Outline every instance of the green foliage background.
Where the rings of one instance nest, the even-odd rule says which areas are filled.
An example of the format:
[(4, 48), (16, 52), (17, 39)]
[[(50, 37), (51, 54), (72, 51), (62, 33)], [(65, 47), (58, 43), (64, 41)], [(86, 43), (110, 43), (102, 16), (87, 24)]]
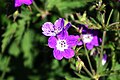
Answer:
[[(61, 60), (62, 61), (55, 60), (52, 54), (52, 49), (50, 49), (47, 45), (47, 41), (48, 37), (45, 37), (42, 33), (42, 32), (41, 28), (43, 23), (48, 21), (53, 22), (57, 19), (61, 17), (67, 20), (73, 21), (74, 23), (75, 19), (79, 20), (79, 23), (84, 24), (86, 24), (84, 20), (83, 19), (91, 20), (91, 24), (90, 22), (88, 23), (94, 28), (100, 29), (101, 31), (106, 30), (100, 26), (102, 25), (101, 20), (99, 13), (101, 10), (101, 12), (105, 10), (106, 11), (105, 18), (106, 16), (105, 23), (106, 23), (111, 10), (113, 9), (114, 11), (112, 17), (112, 18), (109, 23), (118, 22), (120, 22), (120, 2), (118, 2), (114, 0), (106, 0), (102, 2), (106, 5), (106, 6), (102, 8), (98, 11), (95, 9), (99, 1), (97, 0), (34, 0), (34, 2), (31, 6), (31, 12), (30, 9), (25, 5), (20, 6), (22, 7), (16, 8), (14, 6), (14, 0), (0, 0), (0, 46), (1, 44), (0, 51), (0, 73), (1, 79), (6, 80), (66, 80), (64, 79), (71, 80), (80, 80), (78, 76), (75, 72), (76, 72), (74, 68), (69, 64), (72, 62), (65, 59)], [(107, 36), (109, 37), (106, 37), (105, 49), (107, 49), (109, 53), (107, 53), (111, 59), (108, 67), (112, 67), (114, 71), (114, 69), (118, 70), (117, 75), (115, 75), (108, 77), (104, 79), (104, 78), (101, 80), (107, 80), (105, 79), (111, 80), (115, 79), (114, 77), (117, 77), (116, 80), (120, 80), (120, 58), (119, 60), (120, 52), (120, 27), (116, 29), (113, 25), (114, 28), (110, 29), (107, 29)], [(74, 16), (77, 12), (78, 13), (82, 15), (86, 10), (87, 17), (83, 17), (75, 18)], [(85, 79), (83, 75), (84, 80), (90, 80), (85, 77)]]

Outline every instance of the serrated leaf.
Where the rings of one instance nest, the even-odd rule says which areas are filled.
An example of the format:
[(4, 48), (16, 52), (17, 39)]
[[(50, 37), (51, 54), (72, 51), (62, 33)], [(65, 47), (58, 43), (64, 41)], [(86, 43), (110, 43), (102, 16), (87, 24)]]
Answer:
[[(26, 21), (23, 19), (19, 20), (18, 23), (20, 25), (17, 26), (17, 30), (15, 35), (16, 39), (14, 40), (20, 41), (24, 32), (25, 28)], [(19, 42), (18, 41), (18, 43), (19, 43)]]
[(32, 64), (34, 56), (32, 52), (31, 51), (32, 47), (33, 33), (33, 31), (32, 33), (29, 29), (28, 31), (26, 31), (24, 35), (22, 40), (22, 44), (21, 44), (24, 55), (25, 61), (24, 60), (24, 65), (27, 67), (32, 68)]
[(18, 24), (14, 23), (11, 25), (9, 24), (6, 31), (5, 32), (2, 36), (4, 37), (2, 41), (2, 51), (3, 53), (6, 47), (9, 43), (11, 39), (12, 38), (14, 33), (15, 33), (17, 26), (17, 25)]
[[(54, 7), (57, 7), (61, 14), (62, 13), (67, 12), (71, 12), (72, 9), (78, 8), (86, 6), (87, 3), (90, 2), (95, 1), (93, 0), (85, 0), (87, 1), (81, 0), (73, 0), (75, 1), (68, 0), (62, 1), (64, 0), (47, 0), (47, 4), (46, 5), (48, 10), (50, 10)], [(68, 5), (68, 3), (69, 3), (69, 4)]]

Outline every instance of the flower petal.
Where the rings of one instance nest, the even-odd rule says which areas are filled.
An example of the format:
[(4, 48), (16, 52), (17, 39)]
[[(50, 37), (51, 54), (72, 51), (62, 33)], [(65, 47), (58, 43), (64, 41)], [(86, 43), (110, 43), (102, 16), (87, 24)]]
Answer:
[(33, 0), (23, 0), (24, 2), (24, 4), (28, 5), (32, 4)]
[(55, 26), (54, 25), (55, 30), (59, 31), (58, 32), (62, 31), (62, 30), (64, 26), (64, 19), (62, 18), (58, 18), (60, 19), (56, 20), (54, 24)]
[(15, 0), (15, 7), (18, 7), (22, 5), (22, 2), (19, 0)]
[(79, 41), (78, 41), (77, 45), (81, 46), (83, 43), (81, 40)]
[(106, 65), (105, 64), (107, 60), (107, 55), (105, 54), (103, 54), (102, 63), (102, 65)]
[(99, 46), (98, 37), (97, 36), (93, 36), (93, 38), (91, 42), (94, 46)]
[(42, 25), (43, 34), (46, 36), (55, 36), (56, 34), (54, 32), (54, 26), (51, 22), (47, 22)]
[(64, 29), (67, 30), (71, 27), (71, 23), (67, 23), (67, 24)]
[(86, 46), (87, 49), (90, 50), (94, 47), (91, 43), (87, 43)]
[(57, 60), (61, 60), (63, 57), (62, 52), (58, 50), (55, 48), (53, 51), (53, 55)]
[(67, 48), (69, 49), (64, 50), (62, 54), (63, 54), (63, 56), (67, 59), (71, 58), (75, 55), (74, 50), (70, 49), (72, 48)]
[(62, 39), (68, 36), (68, 32), (65, 30), (61, 31), (57, 36), (58, 38)]
[(47, 22), (43, 24), (42, 27), (43, 32), (44, 31), (49, 31), (47, 30), (54, 31), (53, 25), (54, 26), (51, 22)]
[(78, 44), (78, 42), (79, 36), (78, 36), (71, 35), (67, 37), (67, 44), (72, 47)]
[(51, 48), (55, 48), (57, 43), (57, 41), (56, 37), (51, 36), (50, 38), (49, 36), (48, 42), (48, 46)]
[(15, 0), (15, 7), (18, 7), (22, 5), (23, 4), (29, 5), (32, 4), (33, 0)]
[(57, 34), (53, 33), (41, 32), (46, 36), (57, 36), (55, 35)]
[(102, 39), (100, 38), (99, 37), (99, 42), (102, 43)]

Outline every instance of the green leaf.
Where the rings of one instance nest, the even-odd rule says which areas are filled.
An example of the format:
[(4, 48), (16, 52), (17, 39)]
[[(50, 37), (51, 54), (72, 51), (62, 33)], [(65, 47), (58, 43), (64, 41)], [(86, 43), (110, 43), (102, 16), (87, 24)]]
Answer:
[(116, 49), (114, 48), (115, 46), (113, 42), (109, 42), (109, 44), (107, 44), (103, 47), (105, 48), (109, 48), (113, 51)]
[(33, 43), (32, 42), (34, 38), (33, 39), (33, 34), (35, 33), (31, 32), (33, 31), (27, 30), (24, 35), (22, 40), (22, 44), (21, 45), (24, 56), (25, 62), (24, 60), (24, 65), (27, 67), (32, 68), (32, 64), (34, 57), (34, 53), (32, 53), (31, 48), (32, 50)]
[(17, 25), (18, 24), (14, 23), (10, 25), (9, 23), (7, 29), (5, 32), (2, 36), (4, 37), (2, 41), (2, 51), (3, 53), (6, 47), (9, 43), (13, 36), (16, 31)]
[(120, 80), (120, 74), (113, 74), (115, 75), (110, 75), (107, 80)]
[(114, 66), (113, 70), (120, 70), (120, 64), (119, 63), (115, 63)]
[[(67, 13), (72, 11), (72, 9), (78, 8), (86, 6), (88, 2), (91, 2), (95, 0), (73, 0), (75, 1), (69, 0), (47, 0), (46, 4), (46, 8), (49, 10), (52, 10), (53, 7), (57, 7), (60, 12), (60, 13), (64, 13), (67, 12)], [(68, 5), (68, 3), (69, 3), (69, 4)]]
[(18, 57), (20, 53), (20, 50), (18, 44), (15, 42), (13, 42), (10, 47), (9, 52), (10, 54), (16, 57)]
[[(18, 21), (17, 32), (16, 30), (15, 36), (17, 41), (19, 41), (20, 41), (24, 32), (25, 28), (26, 21), (23, 19), (22, 19)], [(18, 42), (18, 43), (19, 43), (20, 42)]]
[(10, 71), (10, 68), (8, 67), (9, 61), (9, 57), (5, 57), (7, 56), (3, 57), (0, 53), (0, 71), (5, 72), (3, 71), (8, 72)]

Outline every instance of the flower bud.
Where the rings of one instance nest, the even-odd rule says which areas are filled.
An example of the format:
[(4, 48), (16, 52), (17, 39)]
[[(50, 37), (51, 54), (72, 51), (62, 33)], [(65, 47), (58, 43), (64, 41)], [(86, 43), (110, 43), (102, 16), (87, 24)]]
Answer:
[(81, 69), (84, 65), (83, 61), (79, 60), (77, 60), (76, 63), (76, 69), (80, 74)]

